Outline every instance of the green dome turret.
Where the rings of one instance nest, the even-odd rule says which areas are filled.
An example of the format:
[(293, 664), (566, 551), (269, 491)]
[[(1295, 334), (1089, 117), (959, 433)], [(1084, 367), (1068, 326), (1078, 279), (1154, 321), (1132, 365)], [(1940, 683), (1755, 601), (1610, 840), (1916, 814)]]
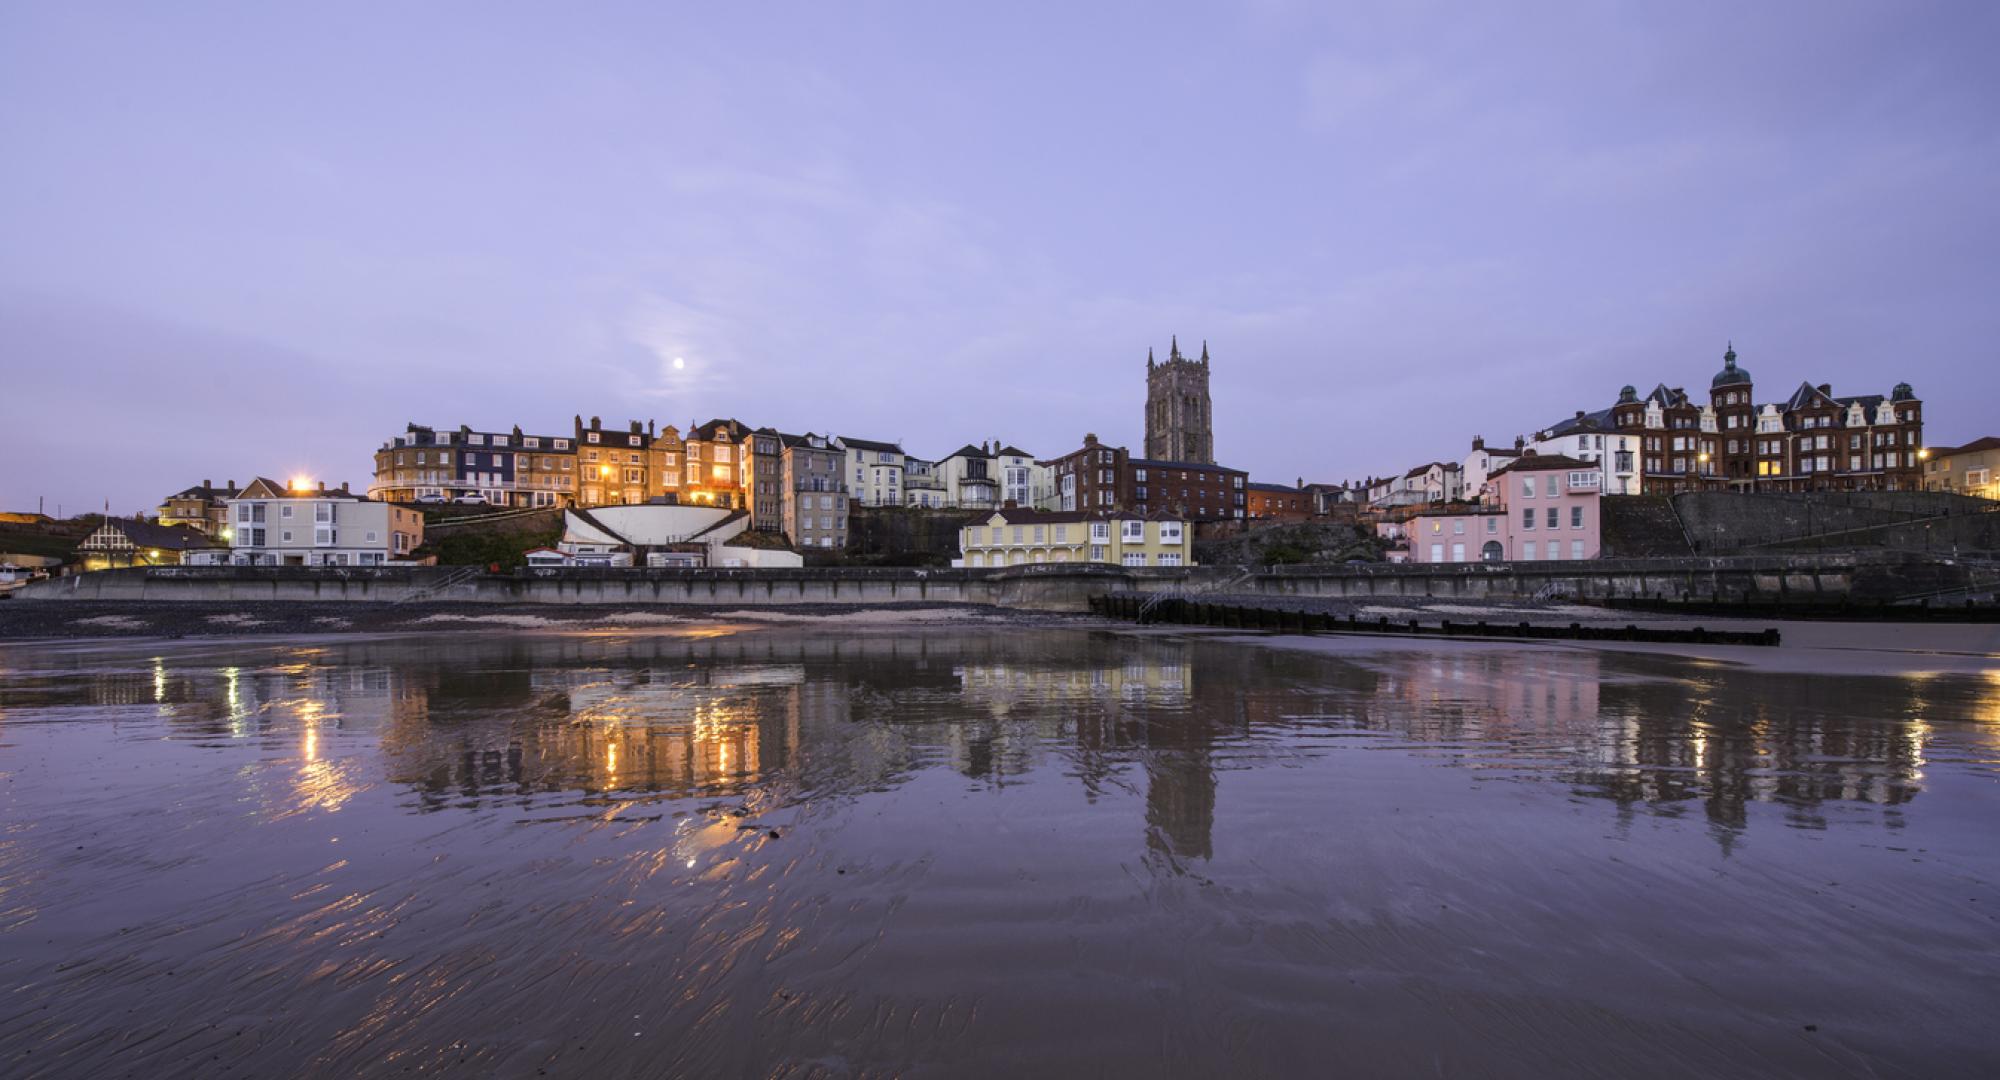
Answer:
[(1737, 354), (1736, 354), (1731, 343), (1724, 355), (1725, 366), (1713, 379), (1711, 385), (1712, 389), (1721, 388), (1727, 386), (1752, 384), (1752, 377), (1748, 371), (1737, 366)]

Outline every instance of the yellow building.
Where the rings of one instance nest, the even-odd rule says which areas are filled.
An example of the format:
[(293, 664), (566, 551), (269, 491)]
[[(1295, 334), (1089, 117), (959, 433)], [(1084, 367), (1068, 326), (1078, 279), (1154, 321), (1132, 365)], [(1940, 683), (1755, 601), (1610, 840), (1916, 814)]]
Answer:
[(971, 568), (1078, 562), (1089, 562), (1134, 567), (1193, 567), (1191, 530), (1184, 520), (1169, 514), (1142, 514), (1126, 511), (1098, 512), (1067, 512), (1004, 508), (979, 519), (960, 530), (961, 557), (954, 565)]
[(1926, 490), (1951, 492), (2000, 500), (2000, 436), (1988, 436), (1959, 447), (1930, 449), (1923, 452), (1923, 485)]

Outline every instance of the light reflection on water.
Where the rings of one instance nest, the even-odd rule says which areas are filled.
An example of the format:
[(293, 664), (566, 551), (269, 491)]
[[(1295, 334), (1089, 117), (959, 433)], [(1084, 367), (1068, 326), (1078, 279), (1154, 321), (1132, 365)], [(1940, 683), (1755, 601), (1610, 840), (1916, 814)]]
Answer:
[[(1839, 1047), (1856, 1062), (1966, 1065), (1982, 1048), (1967, 1036), (1913, 1044), (1887, 1017), (1965, 1008), (1952, 985), (1991, 985), (1993, 959), (1964, 946), (1993, 928), (1991, 822), (2000, 739), (2000, 674), (1916, 678), (1774, 675), (1712, 663), (1561, 648), (1447, 648), (1322, 655), (1238, 644), (1053, 630), (1028, 634), (443, 637), (294, 647), (249, 643), (16, 649), (0, 672), (7, 829), (0, 833), (0, 921), (1, 1063), (24, 1076), (116, 1067), (185, 1072), (193, 1044), (270, 1072), (341, 1075), (427, 1064), (582, 1075), (608, 1069), (838, 1076), (863, 1066), (918, 1075), (992, 1074), (1109, 1054), (1110, 1072), (1294, 1072), (1337, 1050), (1390, 1071), (1461, 1050), (1501, 1074), (1590, 1074), (1593, 1054), (1555, 1048), (1518, 1010), (1662, 1044), (1660, 1074), (1728, 1073), (1742, 1058), (1821, 1060), (1742, 1019), (1775, 1008), (1759, 952), (1795, 929), (1708, 926), (1698, 912), (1779, 911), (1787, 927), (1831, 920), (1877, 939), (1818, 973), (1828, 987), (1933, 955), (1937, 998), (1868, 1002), (1883, 1030), (1851, 1033)], [(213, 1006), (256, 1018), (227, 1039), (107, 1041), (126, 1010), (166, 1032)], [(1661, 944), (1688, 957), (1650, 960), (1610, 984), (1664, 978), (1641, 1008), (1570, 988)], [(1265, 995), (1282, 986), (1315, 1002), (1356, 994), (1354, 1022), (1307, 1021)], [(573, 988), (636, 1004), (646, 1028), (576, 1014)], [(1153, 1003), (1102, 1031), (1075, 1022), (1126, 999)], [(263, 1005), (276, 984), (301, 997), (296, 1011)], [(1894, 932), (1927, 908), (1920, 948)], [(1707, 1033), (1690, 1046), (1671, 1039), (1677, 1024)]]

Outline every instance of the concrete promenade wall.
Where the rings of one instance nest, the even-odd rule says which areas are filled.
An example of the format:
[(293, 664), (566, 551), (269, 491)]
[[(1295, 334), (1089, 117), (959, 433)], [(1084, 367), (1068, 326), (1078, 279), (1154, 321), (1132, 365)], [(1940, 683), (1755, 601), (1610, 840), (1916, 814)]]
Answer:
[(1562, 596), (1592, 599), (1625, 597), (1770, 598), (1885, 600), (1953, 587), (1966, 579), (1962, 565), (1896, 553), (1827, 554), (1437, 565), (1383, 564), (1275, 567), (1248, 574), (1216, 567), (1179, 570), (1057, 565), (978, 570), (815, 568), (760, 570), (532, 570), (494, 576), (453, 567), (309, 569), (268, 567), (169, 567), (110, 570), (36, 583), (8, 602), (47, 600), (264, 602), (268, 601), (367, 602), (441, 601), (502, 604), (741, 605), (958, 603), (1057, 611), (1086, 611), (1091, 596), (1128, 591), (1304, 597), (1427, 597), (1475, 600)]

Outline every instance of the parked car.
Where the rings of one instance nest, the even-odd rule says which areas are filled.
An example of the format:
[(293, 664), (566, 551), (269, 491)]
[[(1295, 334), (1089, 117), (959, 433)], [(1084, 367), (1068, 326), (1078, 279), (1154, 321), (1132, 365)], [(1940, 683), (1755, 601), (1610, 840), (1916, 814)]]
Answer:
[(460, 496), (453, 500), (455, 503), (465, 505), (486, 505), (487, 501), (482, 495), (476, 494), (468, 494)]
[(414, 501), (419, 504), (444, 504), (448, 501), (443, 495), (434, 493), (429, 493), (418, 496)]

